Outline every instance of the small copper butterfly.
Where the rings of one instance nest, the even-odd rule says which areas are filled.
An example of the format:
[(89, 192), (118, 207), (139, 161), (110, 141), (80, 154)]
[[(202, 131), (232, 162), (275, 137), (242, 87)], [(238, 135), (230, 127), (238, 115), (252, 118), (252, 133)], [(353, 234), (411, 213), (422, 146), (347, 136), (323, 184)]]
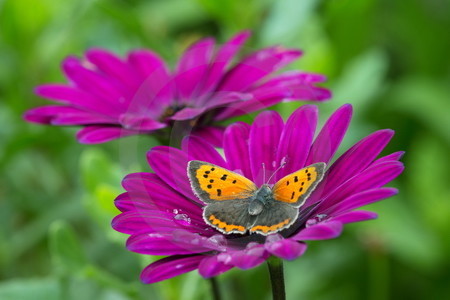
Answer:
[(299, 209), (323, 177), (326, 165), (325, 163), (316, 163), (301, 169), (284, 177), (274, 184), (272, 188), (266, 183), (259, 188), (250, 180), (239, 174), (207, 162), (193, 160), (188, 162), (188, 175), (193, 190), (200, 200), (206, 204), (203, 211), (203, 217), (206, 223), (225, 234), (238, 233), (243, 235), (247, 232), (267, 235), (290, 227), (298, 219)]

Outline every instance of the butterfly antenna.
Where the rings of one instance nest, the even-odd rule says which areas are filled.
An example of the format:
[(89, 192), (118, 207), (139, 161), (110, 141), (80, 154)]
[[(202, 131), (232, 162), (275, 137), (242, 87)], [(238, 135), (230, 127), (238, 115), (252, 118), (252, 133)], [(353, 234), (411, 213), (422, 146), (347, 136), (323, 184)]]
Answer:
[(265, 175), (266, 177), (265, 170), (265, 163), (262, 163), (263, 173), (263, 182), (265, 182)]
[(286, 162), (282, 162), (280, 165), (272, 174), (268, 179), (266, 183), (267, 185), (270, 181), (278, 171), (286, 165)]

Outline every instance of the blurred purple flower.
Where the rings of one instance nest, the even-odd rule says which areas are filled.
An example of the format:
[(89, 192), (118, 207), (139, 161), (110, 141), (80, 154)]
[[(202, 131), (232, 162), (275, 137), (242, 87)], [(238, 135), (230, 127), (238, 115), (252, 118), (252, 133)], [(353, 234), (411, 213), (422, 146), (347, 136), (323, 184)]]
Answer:
[(142, 271), (141, 278), (144, 283), (157, 282), (196, 269), (205, 277), (216, 276), (234, 267), (248, 269), (263, 263), (271, 254), (287, 260), (292, 260), (302, 255), (306, 249), (305, 241), (331, 239), (340, 235), (344, 224), (377, 218), (374, 212), (354, 209), (389, 197), (397, 193), (397, 189), (382, 187), (403, 172), (403, 165), (399, 160), (403, 153), (399, 152), (377, 158), (394, 134), (393, 130), (380, 130), (362, 139), (330, 165), (322, 181), (300, 209), (300, 217), (292, 227), (266, 237), (258, 234), (247, 235), (225, 235), (206, 224), (202, 218), (202, 209), (205, 205), (193, 194), (186, 171), (189, 160), (206, 161), (239, 173), (252, 180), (259, 186), (263, 184), (263, 164), (268, 178), (283, 162), (283, 166), (268, 184), (272, 184), (284, 176), (305, 166), (318, 162), (330, 163), (345, 134), (352, 115), (352, 107), (346, 104), (333, 113), (315, 138), (318, 114), (317, 106), (305, 105), (296, 110), (285, 123), (277, 112), (267, 111), (258, 115), (252, 125), (237, 123), (228, 126), (224, 134), (223, 144), (225, 159), (208, 142), (197, 137), (187, 137), (183, 141), (181, 150), (166, 146), (158, 146), (148, 152), (148, 162), (155, 173), (136, 173), (127, 175), (122, 182), (126, 192), (118, 196), (115, 203), (122, 213), (113, 220), (112, 225), (115, 230), (131, 235), (127, 242), (128, 250), (143, 254), (168, 256), (151, 264)]
[(325, 76), (294, 71), (275, 75), (272, 74), (301, 56), (302, 51), (274, 46), (257, 51), (237, 62), (232, 68), (228, 67), (250, 34), (245, 31), (238, 34), (220, 47), (216, 47), (214, 40), (210, 38), (200, 40), (185, 51), (173, 72), (169, 70), (164, 61), (156, 54), (148, 50), (136, 50), (129, 53), (124, 60), (105, 50), (93, 49), (86, 52), (86, 59), (81, 60), (75, 57), (67, 57), (62, 64), (62, 68), (70, 84), (46, 84), (36, 88), (37, 95), (54, 100), (62, 104), (39, 107), (27, 111), (24, 117), (27, 121), (44, 124), (61, 125), (79, 125), (85, 127), (77, 133), (78, 140), (83, 143), (100, 143), (126, 136), (138, 134), (148, 134), (178, 123), (186, 135), (195, 125), (193, 134), (203, 137), (213, 144), (221, 143), (223, 128), (215, 125), (216, 121), (220, 121), (268, 107), (285, 100), (303, 100), (322, 101), (330, 98), (330, 91), (314, 85), (325, 80)]

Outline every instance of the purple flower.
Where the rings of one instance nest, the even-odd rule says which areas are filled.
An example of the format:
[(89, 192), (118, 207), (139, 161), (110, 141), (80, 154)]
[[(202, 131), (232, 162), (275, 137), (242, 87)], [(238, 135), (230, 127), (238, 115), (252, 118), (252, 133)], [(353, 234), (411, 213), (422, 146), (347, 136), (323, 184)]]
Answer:
[[(211, 144), (198, 137), (187, 137), (183, 141), (181, 150), (166, 146), (158, 146), (148, 152), (148, 162), (155, 173), (136, 173), (127, 175), (122, 182), (126, 192), (118, 196), (115, 203), (122, 213), (113, 220), (112, 225), (115, 230), (131, 235), (127, 242), (128, 250), (143, 254), (168, 256), (151, 264), (142, 271), (141, 278), (144, 283), (158, 282), (195, 269), (204, 277), (216, 276), (234, 267), (246, 269), (260, 265), (272, 254), (288, 261), (301, 256), (307, 248), (305, 241), (335, 238), (340, 235), (344, 224), (377, 218), (374, 212), (354, 209), (389, 197), (397, 193), (397, 189), (382, 187), (402, 173), (403, 165), (399, 160), (403, 153), (399, 152), (377, 158), (394, 134), (393, 130), (380, 130), (362, 139), (331, 164), (330, 163), (344, 136), (352, 116), (352, 107), (346, 104), (333, 113), (315, 138), (318, 114), (317, 106), (305, 105), (297, 109), (285, 123), (277, 112), (267, 111), (258, 115), (252, 125), (237, 123), (228, 126), (223, 137), (224, 156), (220, 155)], [(294, 227), (266, 236), (255, 234), (239, 234), (225, 235), (205, 223), (202, 217), (202, 210), (205, 205), (194, 194), (187, 175), (187, 165), (190, 160), (205, 161), (239, 173), (250, 179), (258, 186), (264, 184), (263, 165), (267, 179), (281, 164), (285, 164), (269, 182), (270, 186), (284, 176), (313, 163), (323, 162), (329, 165), (323, 179), (300, 209), (299, 217)]]
[(219, 121), (265, 108), (285, 100), (305, 100), (322, 101), (330, 98), (330, 91), (314, 85), (325, 80), (325, 76), (294, 71), (274, 75), (275, 72), (301, 56), (302, 51), (274, 46), (257, 51), (242, 59), (229, 69), (231, 62), (249, 36), (249, 32), (245, 31), (238, 34), (220, 47), (216, 47), (214, 40), (210, 38), (200, 40), (185, 51), (173, 72), (169, 70), (164, 61), (156, 54), (148, 50), (137, 50), (129, 52), (126, 58), (122, 59), (107, 51), (100, 49), (92, 49), (86, 52), (85, 60), (70, 56), (62, 62), (62, 68), (70, 84), (46, 84), (36, 88), (37, 95), (57, 101), (60, 105), (44, 106), (29, 110), (24, 116), (27, 121), (44, 124), (61, 125), (77, 125), (85, 127), (77, 133), (78, 140), (83, 143), (100, 143), (126, 136), (138, 134), (148, 134), (179, 123), (185, 134), (195, 128), (194, 134), (202, 137), (214, 144), (220, 143), (224, 128), (213, 124)]

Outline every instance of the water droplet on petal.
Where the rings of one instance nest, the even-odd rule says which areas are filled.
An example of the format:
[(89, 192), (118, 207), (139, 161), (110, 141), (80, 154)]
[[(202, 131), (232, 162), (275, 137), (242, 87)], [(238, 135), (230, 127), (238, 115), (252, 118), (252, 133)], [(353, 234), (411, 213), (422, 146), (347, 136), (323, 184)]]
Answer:
[(328, 217), (328, 215), (326, 214), (319, 214), (317, 216), (316, 214), (316, 218), (319, 220), (317, 221), (321, 221)]
[(187, 214), (178, 214), (173, 217), (177, 220), (185, 221), (190, 224), (191, 222), (191, 220)]
[(283, 238), (280, 234), (276, 233), (275, 234), (271, 234), (266, 237), (266, 243), (273, 243), (283, 239)]
[(161, 238), (164, 236), (158, 233), (151, 233), (147, 235), (149, 238)]
[(316, 216), (308, 220), (307, 221), (305, 225), (307, 227), (313, 226), (322, 221), (328, 217), (328, 215), (324, 214), (317, 214)]
[(211, 246), (216, 246), (218, 251), (225, 251), (226, 249), (227, 241), (225, 237), (222, 235), (218, 234), (211, 237), (207, 239), (214, 245)]
[(223, 263), (226, 264), (230, 263), (232, 259), (231, 255), (226, 253), (220, 253), (217, 257), (217, 259), (218, 261)]

